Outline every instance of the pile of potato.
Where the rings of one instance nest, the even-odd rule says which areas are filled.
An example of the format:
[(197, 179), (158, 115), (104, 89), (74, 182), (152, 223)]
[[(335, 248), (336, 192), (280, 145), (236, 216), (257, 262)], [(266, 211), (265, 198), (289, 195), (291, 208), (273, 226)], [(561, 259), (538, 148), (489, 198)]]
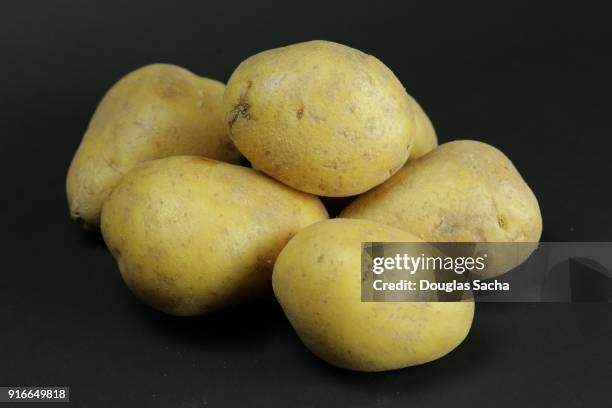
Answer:
[[(477, 141), (455, 141), (439, 146), (431, 121), (394, 75), (380, 60), (349, 47), (326, 41), (312, 41), (262, 52), (241, 62), (226, 86), (173, 65), (153, 64), (131, 72), (112, 87), (100, 102), (73, 160), (67, 176), (67, 195), (72, 217), (93, 228), (99, 227), (126, 284), (138, 298), (164, 313), (183, 316), (202, 314), (273, 293), (299, 336), (314, 354), (334, 365), (354, 370), (381, 371), (429, 362), (450, 352), (465, 338), (472, 324), (474, 302), (422, 303), (361, 303), (361, 242), (396, 241), (538, 242), (543, 227), (537, 199), (508, 158), (496, 148)], [(343, 197), (360, 195), (332, 221), (318, 196)], [(253, 168), (238, 165), (244, 155)]]

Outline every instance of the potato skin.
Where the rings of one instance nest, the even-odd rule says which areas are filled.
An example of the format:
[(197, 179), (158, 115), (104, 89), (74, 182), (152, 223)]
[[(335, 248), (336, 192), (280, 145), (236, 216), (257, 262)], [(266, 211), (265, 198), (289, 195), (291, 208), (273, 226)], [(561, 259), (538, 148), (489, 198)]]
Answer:
[(416, 125), (411, 102), (401, 83), (385, 65), (374, 57), (340, 44), (324, 41), (310, 41), (259, 53), (242, 62), (228, 81), (223, 103), (231, 139), (244, 156), (257, 168), (282, 182), (299, 190), (323, 196), (347, 196), (361, 193), (386, 180), (406, 162), (412, 146)]
[(537, 199), (509, 159), (499, 150), (482, 142), (463, 140), (446, 143), (419, 159), (409, 163), (388, 181), (358, 198), (342, 211), (340, 217), (374, 220), (407, 231), (428, 242), (539, 242), (542, 230), (542, 220)]
[(314, 354), (333, 365), (347, 369), (363, 371), (385, 371), (425, 363), (439, 358), (448, 353), (464, 340), (471, 326), (474, 310), (474, 302), (361, 302), (361, 284), (360, 262), (361, 242), (372, 241), (396, 241), (414, 242), (419, 240), (411, 234), (377, 223), (365, 220), (334, 219), (317, 223), (299, 232), (287, 245), (278, 257), (274, 268), (273, 283), (274, 292), (286, 315), (303, 342)]
[(123, 174), (142, 161), (176, 155), (187, 154), (200, 155), (234, 163), (241, 158), (228, 136), (221, 106), (224, 84), (211, 79), (200, 77), (178, 66), (163, 64), (152, 64), (133, 71), (117, 82), (102, 99), (93, 116), (68, 171), (66, 187), (71, 216), (94, 228), (98, 225), (102, 204)]
[(104, 240), (118, 263), (121, 274), (126, 284), (138, 298), (156, 309), (172, 315), (196, 315), (271, 293), (271, 272), (277, 255), (289, 239), (304, 226), (327, 218), (327, 213), (318, 198), (292, 189), (252, 169), (194, 156), (179, 156), (141, 163), (125, 175), (104, 204), (101, 219), (101, 227)]
[(410, 96), (415, 118), (415, 134), (413, 147), (409, 157), (409, 161), (417, 159), (423, 156), (434, 149), (438, 146), (438, 139), (433, 124), (419, 103), (411, 96)]

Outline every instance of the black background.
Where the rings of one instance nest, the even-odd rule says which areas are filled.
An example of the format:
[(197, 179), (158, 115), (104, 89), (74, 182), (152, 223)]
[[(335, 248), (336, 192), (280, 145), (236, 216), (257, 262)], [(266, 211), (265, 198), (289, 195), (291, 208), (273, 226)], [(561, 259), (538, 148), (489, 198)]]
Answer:
[(611, 3), (512, 1), (347, 2), (205, 2), (192, 2), (4, 2), (0, 8), (1, 239), (0, 280), (0, 385), (70, 385), (73, 407), (317, 406), (386, 407), (397, 406), (509, 407), (520, 406), (609, 406), (612, 371), (612, 311), (607, 304), (479, 304), (469, 338), (452, 354), (428, 365), (383, 373), (357, 373), (336, 369), (316, 359), (303, 347), (273, 299), (198, 318), (172, 318), (142, 306), (123, 285), (115, 265), (98, 235), (81, 231), (69, 218), (63, 189), (66, 169), (100, 97), (115, 81), (128, 72), (149, 62), (174, 62), (202, 75), (225, 81), (240, 61), (258, 51), (310, 39), (329, 39), (372, 53), (386, 63), (431, 116), (442, 142), (462, 138), (480, 139), (502, 149), (515, 163), (540, 200), (544, 221), (544, 241), (612, 241), (610, 136)]

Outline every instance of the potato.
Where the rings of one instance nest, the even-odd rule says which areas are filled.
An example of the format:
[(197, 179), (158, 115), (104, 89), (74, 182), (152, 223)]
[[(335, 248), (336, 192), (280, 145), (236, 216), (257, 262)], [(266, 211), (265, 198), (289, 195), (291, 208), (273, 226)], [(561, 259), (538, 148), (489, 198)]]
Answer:
[(341, 213), (341, 217), (367, 219), (384, 223), (409, 232), (426, 241), (455, 242), (538, 242), (542, 231), (542, 220), (537, 199), (509, 159), (497, 149), (482, 142), (465, 140), (446, 143), (420, 159), (406, 165), (399, 173), (382, 185), (355, 200)]
[[(388, 181), (358, 198), (341, 212), (341, 217), (374, 220), (407, 231), (428, 242), (519, 242), (534, 243), (539, 241), (542, 230), (542, 220), (537, 199), (509, 159), (495, 147), (476, 141), (464, 140), (446, 143), (419, 159), (409, 163)], [(504, 272), (497, 266), (495, 272), (492, 265), (488, 276), (494, 276)]]
[(154, 308), (172, 315), (196, 315), (271, 293), (271, 275), (274, 262), (281, 249), (296, 232), (307, 225), (327, 218), (327, 213), (318, 198), (292, 189), (252, 169), (193, 156), (178, 156), (141, 163), (126, 174), (104, 204), (101, 219), (101, 227), (104, 240), (115, 258), (124, 281), (136, 296)]
[(231, 138), (236, 146), (255, 167), (282, 182), (297, 189), (322, 196), (347, 196), (361, 193), (385, 181), (406, 162), (412, 146), (416, 125), (410, 98), (395, 75), (378, 59), (346, 46), (326, 41), (311, 41), (259, 53), (242, 62), (229, 79), (224, 96), (224, 108)]
[(415, 126), (416, 124), (415, 133), (414, 144), (411, 152), (409, 158), (410, 161), (421, 157), (438, 146), (438, 142), (436, 132), (430, 119), (416, 100), (411, 95), (410, 97), (415, 118)]
[(379, 371), (395, 369), (429, 362), (447, 354), (463, 341), (470, 329), (474, 311), (474, 302), (361, 302), (361, 242), (403, 241), (414, 242), (420, 240), (409, 233), (374, 222), (363, 220), (335, 219), (317, 223), (301, 231), (291, 239), (278, 257), (274, 268), (273, 279), (274, 292), (286, 315), (303, 342), (317, 356), (335, 366), (360, 371)]
[(90, 123), (69, 169), (66, 182), (67, 196), (72, 217), (94, 227), (98, 225), (102, 204), (123, 174), (142, 161), (175, 155), (186, 154), (200, 155), (229, 162), (237, 162), (241, 156), (228, 137), (221, 105), (224, 85), (217, 81), (197, 76), (181, 67), (163, 64), (152, 64), (130, 73), (115, 84), (102, 99)]

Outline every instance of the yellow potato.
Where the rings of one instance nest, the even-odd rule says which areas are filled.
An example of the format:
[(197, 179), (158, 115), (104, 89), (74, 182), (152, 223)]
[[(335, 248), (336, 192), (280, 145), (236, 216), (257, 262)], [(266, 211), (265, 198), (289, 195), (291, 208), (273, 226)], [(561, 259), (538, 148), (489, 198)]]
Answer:
[(403, 231), (370, 221), (360, 220), (336, 219), (321, 222), (300, 231), (287, 245), (278, 257), (273, 274), (273, 284), (274, 292), (286, 315), (301, 339), (314, 354), (331, 364), (348, 369), (364, 371), (379, 371), (395, 369), (429, 362), (447, 354), (463, 341), (470, 329), (474, 311), (474, 302), (361, 302), (361, 242), (405, 241), (410, 242), (420, 241), (416, 237)]
[(142, 163), (125, 175), (104, 204), (101, 219), (101, 228), (104, 239), (117, 262), (124, 281), (137, 297), (154, 308), (173, 315), (192, 315), (204, 313), (232, 304), (271, 293), (271, 274), (275, 259), (288, 240), (303, 227), (327, 218), (327, 213), (318, 198), (292, 189), (252, 169), (193, 156), (178, 156)]
[(67, 196), (72, 217), (94, 227), (98, 225), (102, 204), (123, 174), (142, 161), (183, 154), (201, 155), (220, 160), (234, 162), (239, 161), (240, 155), (228, 137), (221, 106), (224, 84), (211, 79), (200, 77), (178, 66), (162, 64), (153, 64), (138, 69), (128, 74), (114, 85), (100, 102), (71, 164), (66, 181)]
[(297, 189), (322, 196), (347, 196), (361, 193), (385, 181), (407, 161), (412, 145), (416, 126), (410, 98), (397, 78), (384, 64), (374, 57), (343, 45), (324, 41), (311, 41), (259, 53), (242, 62), (229, 79), (224, 98), (224, 108), (231, 138), (236, 146), (255, 167), (282, 182)]
[(411, 95), (410, 97), (414, 114), (416, 127), (415, 132), (414, 144), (408, 160), (414, 160), (423, 156), (427, 153), (435, 149), (438, 145), (437, 135), (430, 119), (416, 100)]
[[(509, 159), (495, 147), (476, 141), (464, 140), (446, 143), (419, 159), (410, 162), (388, 181), (358, 198), (342, 211), (340, 217), (373, 220), (407, 231), (428, 242), (516, 242), (535, 243), (539, 241), (542, 230), (542, 220), (537, 199)], [(500, 263), (489, 265), (488, 277), (499, 275), (518, 263), (513, 260), (527, 257), (536, 246), (493, 247), (488, 248), (507, 252), (496, 257)], [(524, 255), (513, 255), (517, 251)], [(507, 255), (512, 258), (503, 260)]]

